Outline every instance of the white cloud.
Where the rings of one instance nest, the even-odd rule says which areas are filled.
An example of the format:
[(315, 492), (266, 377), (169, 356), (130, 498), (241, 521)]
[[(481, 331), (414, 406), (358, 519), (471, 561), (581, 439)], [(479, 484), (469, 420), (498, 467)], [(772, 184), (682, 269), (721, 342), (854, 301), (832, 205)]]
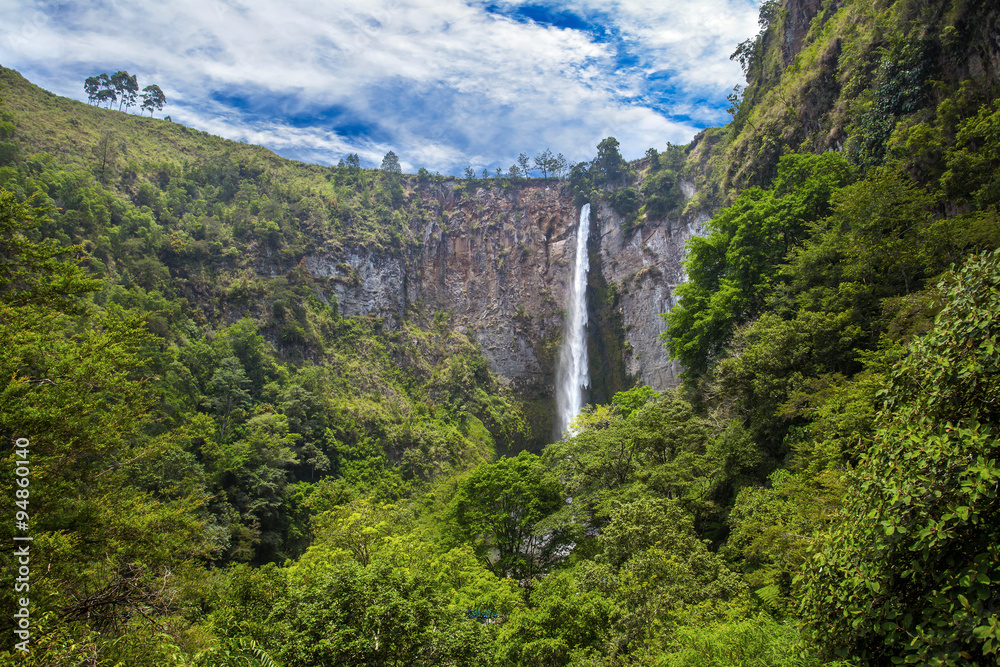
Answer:
[[(386, 150), (395, 150), (405, 168), (453, 171), (467, 164), (508, 166), (519, 152), (537, 152), (548, 146), (574, 160), (591, 157), (600, 138), (616, 135), (627, 158), (639, 156), (647, 147), (687, 141), (706, 122), (718, 121), (726, 90), (740, 80), (739, 69), (727, 59), (736, 44), (756, 31), (756, 4), (749, 0), (645, 3), (638, 0), (579, 0), (553, 8), (574, 11), (586, 20), (603, 20), (617, 40), (599, 40), (585, 31), (513, 19), (517, 3), (502, 4), (500, 13), (455, 0), (347, 0), (322, 4), (304, 0), (271, 3), (264, 0), (179, 0), (170, 4), (117, 0), (69, 5), (2, 0), (14, 6), (4, 14), (17, 17), (0, 37), (0, 61), (52, 91), (82, 99), (82, 77), (93, 73), (126, 69), (164, 88), (172, 118), (216, 134), (261, 143), (277, 151), (332, 163), (348, 152), (357, 152), (370, 162), (378, 162)], [(364, 125), (364, 132), (334, 132), (333, 125)], [(631, 62), (620, 68), (623, 50)], [(311, 116), (324, 120), (311, 124), (303, 120)]]

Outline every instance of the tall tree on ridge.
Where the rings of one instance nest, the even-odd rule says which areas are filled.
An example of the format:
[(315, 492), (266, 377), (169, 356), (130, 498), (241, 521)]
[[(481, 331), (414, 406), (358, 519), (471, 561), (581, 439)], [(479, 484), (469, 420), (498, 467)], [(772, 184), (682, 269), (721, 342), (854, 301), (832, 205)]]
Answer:
[(517, 162), (522, 174), (524, 178), (529, 178), (531, 170), (528, 156), (523, 152), (518, 155)]
[(568, 166), (567, 160), (563, 154), (559, 152), (551, 161), (551, 170), (554, 176), (558, 177), (563, 175), (566, 171)]
[(95, 105), (98, 101), (98, 95), (101, 88), (101, 79), (97, 76), (87, 77), (84, 86), (85, 91), (88, 95), (88, 102)]
[(393, 151), (389, 151), (384, 157), (381, 165), (381, 169), (384, 174), (389, 177), (396, 177), (402, 173), (401, 167), (397, 156)]
[(137, 79), (135, 75), (129, 75), (127, 71), (119, 71), (110, 77), (110, 81), (117, 94), (119, 103), (119, 111), (124, 106), (126, 111), (131, 106), (135, 104), (138, 88)]
[(141, 109), (148, 109), (152, 118), (153, 109), (161, 110), (166, 102), (165, 95), (158, 85), (153, 84), (145, 87), (142, 92), (142, 102)]
[(543, 178), (547, 178), (552, 169), (553, 156), (550, 149), (547, 148), (540, 154), (534, 157), (535, 168), (542, 171)]
[(106, 73), (102, 73), (97, 78), (99, 86), (96, 97), (97, 103), (107, 102), (107, 108), (117, 101), (117, 94), (110, 78)]

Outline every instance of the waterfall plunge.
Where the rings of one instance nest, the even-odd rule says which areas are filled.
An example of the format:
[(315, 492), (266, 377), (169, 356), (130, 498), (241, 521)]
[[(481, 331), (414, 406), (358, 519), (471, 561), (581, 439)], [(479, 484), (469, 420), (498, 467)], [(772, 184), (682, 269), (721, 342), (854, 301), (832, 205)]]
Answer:
[(579, 413), (583, 405), (583, 391), (590, 386), (586, 337), (586, 327), (588, 319), (586, 297), (589, 263), (587, 248), (589, 233), (590, 203), (582, 205), (579, 220), (575, 258), (558, 368), (557, 375), (556, 399), (558, 412), (560, 437), (565, 433), (570, 423)]

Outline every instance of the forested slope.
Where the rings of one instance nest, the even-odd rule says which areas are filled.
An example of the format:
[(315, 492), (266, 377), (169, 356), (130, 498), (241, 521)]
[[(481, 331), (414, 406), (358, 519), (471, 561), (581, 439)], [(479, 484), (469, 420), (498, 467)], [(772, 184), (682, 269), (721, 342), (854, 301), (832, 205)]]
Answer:
[[(30, 653), (10, 647), (3, 660), (24, 665), (771, 665), (996, 664), (1000, 639), (998, 449), (1000, 337), (1000, 120), (997, 12), (984, 2), (789, 2), (763, 4), (760, 36), (737, 48), (749, 84), (733, 98), (734, 122), (626, 165), (609, 138), (562, 183), (579, 199), (611, 206), (630, 230), (694, 211), (715, 211), (704, 235), (688, 242), (687, 283), (677, 288), (664, 343), (687, 370), (679, 392), (632, 388), (584, 411), (571, 435), (535, 454), (497, 455), (522, 449), (534, 438), (524, 401), (492, 374), (480, 349), (444, 312), (411, 307), (398, 322), (340, 314), (327, 278), (315, 278), (300, 259), (317, 246), (416, 249), (409, 221), (431, 214), (412, 193), (432, 175), (300, 164), (163, 121), (127, 116), (48, 96), (9, 70), (0, 71), (0, 245), (0, 433), (9, 441), (2, 495), (25, 500), (26, 529), (5, 521), (3, 537), (31, 535)], [(19, 496), (14, 470), (30, 458), (30, 486)], [(467, 181), (448, 188), (516, 187)], [(14, 610), (17, 592), (6, 586), (3, 606)], [(18, 573), (9, 548), (4, 581)]]

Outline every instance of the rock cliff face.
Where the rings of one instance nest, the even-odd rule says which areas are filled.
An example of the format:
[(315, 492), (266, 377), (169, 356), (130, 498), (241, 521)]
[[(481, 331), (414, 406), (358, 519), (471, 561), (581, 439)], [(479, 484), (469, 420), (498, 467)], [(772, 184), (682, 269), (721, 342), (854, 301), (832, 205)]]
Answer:
[(678, 386), (681, 367), (669, 357), (659, 338), (666, 326), (661, 314), (668, 312), (674, 306), (673, 289), (687, 279), (681, 263), (684, 255), (684, 244), (692, 234), (701, 234), (708, 215), (699, 215), (689, 219), (670, 219), (648, 223), (633, 230), (623, 228), (620, 218), (605, 204), (596, 207), (595, 221), (604, 278), (609, 284), (617, 287), (625, 341), (626, 370), (629, 375), (657, 390)]
[(443, 201), (443, 218), (429, 222), (422, 231), (423, 244), (410, 260), (413, 301), (451, 312), (457, 326), (472, 333), (497, 375), (529, 394), (552, 395), (554, 375), (578, 222), (578, 213), (565, 189), (555, 184), (506, 190), (481, 188), (471, 196)]
[[(422, 219), (411, 221), (410, 230), (418, 244), (397, 254), (353, 249), (337, 255), (315, 254), (305, 258), (312, 275), (333, 278), (340, 312), (344, 316), (370, 314), (382, 316), (391, 327), (411, 307), (448, 312), (454, 325), (477, 340), (495, 373), (528, 397), (543, 399), (553, 396), (556, 363), (580, 212), (561, 181), (535, 182), (512, 188), (479, 188), (473, 193), (455, 193), (453, 180), (440, 185), (411, 190), (410, 196), (421, 198)], [(665, 327), (660, 314), (672, 308), (671, 288), (685, 279), (681, 264), (684, 242), (693, 233), (699, 233), (705, 218), (651, 222), (627, 233), (620, 218), (604, 203), (593, 207), (590, 252), (607, 285), (618, 295), (623, 358), (610, 361), (622, 365), (630, 378), (659, 390), (676, 385), (679, 368), (666, 354), (658, 337)]]
[[(801, 50), (812, 19), (819, 13), (823, 2), (819, 0), (788, 0), (784, 5), (786, 12), (783, 28), (782, 41), (782, 59), (786, 67), (792, 63), (795, 57)], [(834, 3), (839, 6), (839, 2)]]
[(404, 253), (390, 254), (351, 250), (336, 256), (317, 254), (305, 258), (313, 275), (335, 278), (334, 289), (342, 316), (373, 314), (384, 317), (391, 326), (410, 306), (449, 313), (453, 324), (476, 339), (496, 374), (529, 396), (549, 396), (553, 393), (554, 365), (558, 349), (578, 215), (567, 191), (557, 182), (507, 189), (481, 188), (470, 194), (455, 194), (453, 181), (413, 191), (410, 196), (422, 198), (423, 219), (411, 221), (410, 231), (419, 244)]

